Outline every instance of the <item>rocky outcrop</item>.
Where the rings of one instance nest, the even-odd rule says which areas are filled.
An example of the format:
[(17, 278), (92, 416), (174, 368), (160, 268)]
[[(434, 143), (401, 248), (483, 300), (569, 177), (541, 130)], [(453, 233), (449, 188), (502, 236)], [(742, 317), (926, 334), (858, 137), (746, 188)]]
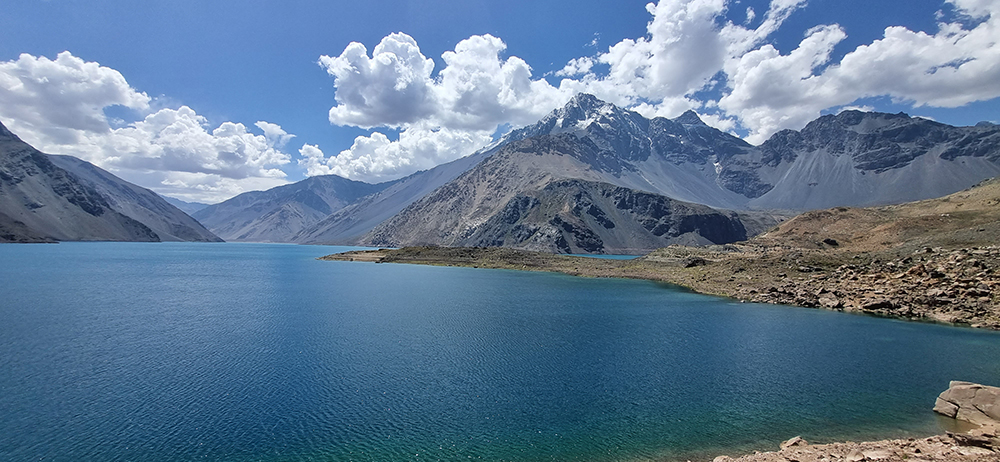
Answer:
[(973, 424), (978, 426), (964, 433), (948, 433), (960, 444), (966, 446), (973, 446), (992, 450), (1000, 454), (1000, 388), (961, 381), (952, 381), (948, 389), (940, 394), (935, 403), (933, 410), (938, 413), (955, 419)]
[(937, 399), (933, 410), (938, 413), (952, 418), (982, 426), (989, 425), (1000, 425), (1000, 388), (961, 381), (951, 381), (948, 390), (941, 393)]
[[(1000, 268), (1000, 247), (984, 247), (947, 251), (929, 248), (909, 256), (886, 261), (875, 258), (857, 258), (830, 271), (818, 267), (796, 263), (794, 252), (786, 256), (784, 261), (770, 263), (786, 269), (776, 275), (774, 283), (763, 287), (749, 280), (740, 283), (736, 296), (747, 301), (815, 307), (883, 316), (963, 324), (1000, 330), (1000, 309), (995, 295), (1000, 289), (1000, 274), (994, 268)], [(747, 268), (742, 268), (731, 277), (733, 281), (748, 273)]]

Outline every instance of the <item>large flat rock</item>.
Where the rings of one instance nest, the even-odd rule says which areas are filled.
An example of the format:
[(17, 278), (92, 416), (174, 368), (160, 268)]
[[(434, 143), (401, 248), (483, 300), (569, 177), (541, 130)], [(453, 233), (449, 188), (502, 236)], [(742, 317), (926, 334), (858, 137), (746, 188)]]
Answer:
[(940, 394), (935, 403), (934, 411), (949, 417), (979, 425), (1000, 425), (1000, 388), (967, 382), (957, 381), (952, 381), (948, 389)]

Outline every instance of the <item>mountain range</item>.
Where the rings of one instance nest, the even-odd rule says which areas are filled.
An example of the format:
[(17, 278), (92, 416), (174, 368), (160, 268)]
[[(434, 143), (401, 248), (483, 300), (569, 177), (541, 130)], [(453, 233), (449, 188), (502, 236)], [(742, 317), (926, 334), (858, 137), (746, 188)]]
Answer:
[(124, 181), (108, 172), (75, 157), (47, 155), (33, 148), (0, 124), (0, 242), (39, 242), (93, 240), (134, 241), (221, 241), (198, 222), (151, 191)]
[(167, 196), (162, 196), (167, 202), (176, 207), (184, 212), (189, 215), (193, 214), (196, 212), (209, 206), (209, 204), (202, 203), (196, 202), (189, 202), (185, 201), (175, 198)]
[(539, 135), (510, 143), (472, 169), (415, 202), (362, 237), (360, 244), (376, 246), (399, 246), (429, 244), (456, 246), (501, 246), (564, 253), (636, 253), (672, 244), (698, 245), (741, 241), (778, 223), (777, 217), (765, 213), (721, 211), (704, 205), (681, 201), (662, 195), (621, 186), (608, 182), (593, 151), (582, 150), (572, 137), (561, 135)]
[(296, 183), (281, 186), (265, 191), (250, 191), (218, 204), (208, 206), (191, 215), (226, 241), (287, 242), (300, 231), (361, 198), (385, 189), (391, 183), (384, 183), (376, 185), (350, 180), (334, 175), (312, 177)]
[[(971, 127), (956, 127), (906, 115), (852, 111), (822, 116), (799, 130), (782, 130), (757, 147), (706, 124), (691, 110), (676, 118), (650, 118), (581, 93), (533, 125), (514, 130), (475, 154), (391, 182), (368, 184), (331, 175), (319, 176), (269, 190), (244, 193), (224, 202), (191, 211), (194, 218), (224, 240), (318, 244), (502, 246), (567, 253), (637, 253), (672, 244), (717, 244), (745, 240), (802, 211), (841, 206), (866, 206), (906, 202), (943, 196), (1000, 174), (1000, 127), (987, 123)], [(194, 237), (149, 224), (137, 209), (126, 209), (124, 201), (108, 201), (114, 188), (106, 187), (72, 196), (80, 204), (98, 196), (115, 212), (139, 222), (159, 237), (186, 239)], [(40, 153), (55, 167), (93, 187), (114, 176), (90, 165)], [(25, 220), (16, 217), (4, 219), (8, 230), (41, 229)], [(141, 228), (119, 223), (122, 238), (144, 238)], [(50, 232), (46, 237), (57, 239), (92, 239)], [(51, 168), (35, 162), (40, 172)]]
[[(943, 196), (1000, 174), (1000, 127), (990, 124), (956, 127), (902, 114), (870, 113), (850, 110), (817, 118), (801, 130), (781, 130), (758, 147), (706, 124), (691, 110), (674, 119), (646, 117), (582, 93), (535, 124), (514, 131), (475, 154), (393, 182), (372, 186), (379, 189), (368, 196), (338, 195), (325, 216), (317, 212), (289, 227), (257, 223), (272, 212), (249, 205), (239, 197), (194, 214), (212, 230), (229, 239), (392, 246), (416, 244), (505, 246), (562, 252), (638, 252), (674, 243), (707, 244), (745, 239), (800, 211), (839, 206), (865, 206), (905, 202)], [(231, 220), (215, 213), (225, 207), (244, 220)], [(291, 202), (302, 204), (295, 194), (281, 195)], [(243, 223), (243, 232), (234, 235), (228, 230)]]

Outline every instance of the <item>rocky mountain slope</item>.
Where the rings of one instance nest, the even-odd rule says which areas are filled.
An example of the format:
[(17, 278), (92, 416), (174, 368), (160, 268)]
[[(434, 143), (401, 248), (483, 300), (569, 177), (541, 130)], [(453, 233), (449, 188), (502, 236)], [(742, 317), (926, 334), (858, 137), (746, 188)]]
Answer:
[(361, 199), (337, 211), (316, 223), (304, 228), (291, 239), (292, 242), (308, 244), (355, 244), (359, 238), (377, 225), (403, 210), (407, 206), (445, 184), (471, 168), (492, 153), (490, 148), (428, 170), (421, 171), (391, 183), (384, 189)]
[(87, 183), (104, 198), (112, 209), (140, 222), (149, 228), (163, 241), (201, 241), (212, 242), (221, 240), (197, 221), (153, 192), (122, 180), (106, 171), (87, 162), (71, 156), (50, 155), (49, 158), (54, 164)]
[(679, 201), (663, 196), (604, 183), (568, 179), (551, 182), (540, 190), (521, 193), (510, 200), (502, 210), (474, 230), (471, 235), (451, 244), (466, 246), (498, 246), (563, 253), (598, 253), (635, 254), (666, 245), (709, 245), (741, 241), (761, 232), (777, 223), (777, 217), (762, 213), (724, 211), (697, 204)]
[(502, 246), (565, 253), (636, 253), (675, 243), (696, 244), (726, 243), (743, 240), (778, 222), (776, 218), (763, 214), (740, 214), (715, 210), (706, 206), (678, 201), (667, 197), (602, 182), (604, 176), (600, 168), (613, 159), (601, 159), (599, 148), (577, 142), (570, 134), (536, 136), (510, 143), (469, 171), (411, 205), (389, 220), (379, 225), (361, 240), (362, 244), (380, 246), (431, 244), (455, 246)]
[(275, 242), (292, 242), (295, 235), (362, 197), (378, 192), (391, 184), (385, 183), (375, 185), (346, 179), (335, 175), (314, 176), (299, 182), (270, 189), (266, 191), (251, 191), (195, 212), (193, 216), (215, 233), (228, 241)]
[[(659, 241), (625, 223), (633, 221), (649, 222), (649, 218), (606, 215), (616, 232), (579, 213), (581, 206), (548, 186), (555, 180), (579, 179), (578, 190), (598, 182), (687, 202), (740, 210), (801, 210), (840, 205), (866, 205), (916, 200), (954, 192), (1000, 172), (1000, 128), (990, 125), (957, 128), (909, 116), (850, 111), (820, 118), (799, 132), (785, 130), (757, 148), (705, 124), (691, 111), (676, 119), (648, 118), (582, 94), (538, 122), (517, 132), (522, 139), (509, 142), (473, 169), (416, 202), (371, 231), (359, 242), (374, 245), (500, 245), (567, 252), (608, 247), (631, 252), (677, 242), (708, 242), (690, 235), (657, 236)], [(608, 193), (606, 189), (583, 194), (590, 203)], [(557, 215), (556, 209), (577, 213)]]
[(74, 240), (158, 241), (165, 240), (216, 241), (220, 240), (190, 217), (167, 203), (153, 192), (126, 182), (84, 161), (63, 156), (48, 156), (26, 144), (0, 124), (0, 242), (28, 242)]
[(734, 136), (705, 125), (693, 111), (674, 119), (648, 118), (582, 93), (535, 125), (524, 129), (529, 136), (560, 134), (590, 152), (588, 164), (601, 181), (715, 207), (738, 209), (780, 209), (800, 211), (839, 206), (863, 206), (905, 202), (943, 196), (1000, 174), (1000, 127), (984, 123), (973, 127), (955, 127), (907, 115), (849, 111), (821, 117), (799, 131), (787, 130), (777, 133), (759, 147), (752, 146)]
[(293, 238), (293, 242), (309, 244), (357, 244), (360, 238), (376, 226), (397, 214), (414, 202), (420, 199), (474, 167), (506, 145), (533, 136), (551, 131), (538, 124), (512, 131), (489, 145), (472, 154), (427, 170), (417, 172), (392, 183), (382, 191), (362, 199), (334, 213), (315, 225), (305, 228)]
[[(800, 131), (781, 131), (760, 146), (753, 146), (732, 135), (707, 126), (693, 111), (674, 119), (648, 118), (582, 93), (535, 124), (514, 131), (478, 153), (388, 184), (380, 191), (323, 214), (324, 208), (307, 211), (299, 207), (277, 214), (275, 206), (261, 207), (257, 199), (234, 201), (246, 210), (238, 212), (219, 207), (199, 211), (196, 216), (219, 234), (230, 239), (288, 241), (304, 243), (467, 242), (447, 236), (460, 235), (480, 225), (515, 195), (543, 189), (550, 179), (574, 179), (607, 184), (722, 209), (802, 211), (837, 206), (862, 206), (904, 202), (947, 195), (1000, 173), (1000, 127), (988, 123), (970, 127), (954, 127), (902, 114), (887, 114), (852, 111), (821, 117)], [(447, 194), (468, 187), (447, 185), (509, 146), (540, 137), (548, 137), (549, 141), (535, 144), (543, 151), (523, 168), (509, 164), (510, 170), (480, 171), (477, 181), (507, 189), (479, 194), (495, 197), (484, 210), (478, 205), (457, 219), (443, 206), (436, 207), (436, 216), (423, 218), (425, 235), (393, 235), (387, 228), (401, 229), (389, 222), (410, 220), (415, 212), (406, 208), (422, 200), (421, 213), (431, 213), (426, 204), (431, 196), (452, 203)], [(556, 139), (574, 159), (572, 163), (544, 151)], [(523, 178), (485, 179), (488, 174), (518, 175)], [(626, 241), (612, 239), (616, 246), (631, 246)], [(538, 171), (548, 172), (547, 180), (538, 175)]]
[(760, 183), (763, 193), (749, 200), (749, 207), (808, 210), (838, 206), (862, 206), (898, 203), (940, 197), (966, 188), (984, 179), (1000, 175), (1000, 127), (990, 124), (982, 124), (972, 127), (954, 127), (920, 118), (912, 118), (904, 114), (867, 113), (856, 111), (846, 111), (836, 115), (824, 116), (812, 122), (799, 132), (788, 130), (777, 133), (746, 158), (737, 158), (727, 166), (723, 174), (736, 175), (739, 171)]

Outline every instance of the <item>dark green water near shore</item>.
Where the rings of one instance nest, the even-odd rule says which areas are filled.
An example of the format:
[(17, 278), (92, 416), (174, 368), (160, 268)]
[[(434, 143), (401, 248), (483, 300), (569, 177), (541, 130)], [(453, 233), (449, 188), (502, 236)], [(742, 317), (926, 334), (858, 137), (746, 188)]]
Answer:
[(932, 434), (940, 430), (931, 409), (935, 396), (954, 379), (1000, 384), (1000, 337), (997, 333), (777, 306), (742, 304), (642, 281), (577, 278), (554, 274), (313, 260), (338, 248), (287, 245), (66, 243), (57, 245), (2, 245), (0, 254), (0, 460), (101, 461), (386, 461), (407, 460), (610, 461), (683, 459), (773, 447), (795, 434), (816, 441)]

